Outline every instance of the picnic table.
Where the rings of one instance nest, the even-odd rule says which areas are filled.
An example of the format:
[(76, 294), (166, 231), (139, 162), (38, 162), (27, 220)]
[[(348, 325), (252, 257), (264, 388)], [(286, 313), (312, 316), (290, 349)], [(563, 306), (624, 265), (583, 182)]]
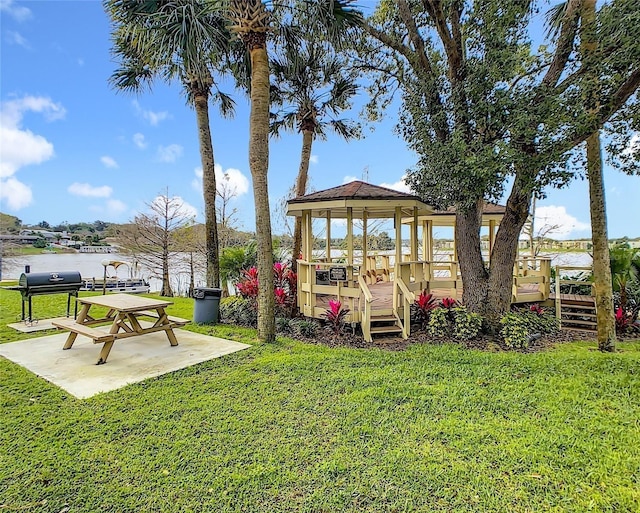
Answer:
[[(51, 322), (54, 326), (71, 331), (62, 349), (71, 349), (78, 335), (82, 335), (91, 338), (94, 343), (103, 343), (97, 365), (105, 364), (110, 351), (116, 340), (161, 331), (165, 331), (171, 346), (177, 346), (178, 344), (173, 328), (187, 324), (189, 320), (166, 315), (165, 308), (174, 303), (168, 301), (127, 294), (111, 294), (100, 296), (77, 298), (78, 303), (82, 305), (76, 319), (62, 319)], [(103, 307), (108, 309), (106, 315), (99, 314), (95, 315), (95, 307)], [(111, 323), (109, 331), (98, 329), (92, 326)], [(141, 318), (148, 318), (151, 322), (140, 323)]]

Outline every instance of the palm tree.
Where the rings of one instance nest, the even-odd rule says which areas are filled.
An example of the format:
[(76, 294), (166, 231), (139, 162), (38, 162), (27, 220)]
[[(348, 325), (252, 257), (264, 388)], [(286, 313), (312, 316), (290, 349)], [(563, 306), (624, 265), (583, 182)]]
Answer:
[(138, 2), (127, 0), (104, 0), (105, 8), (112, 18), (113, 53), (120, 59), (120, 66), (110, 78), (110, 82), (119, 90), (139, 92), (159, 77), (168, 82), (178, 79), (182, 83), (188, 104), (195, 109), (203, 174), (203, 191), (205, 208), (207, 280), (207, 286), (219, 286), (219, 250), (215, 204), (216, 196), (216, 183), (214, 167), (214, 157), (209, 118), (209, 100), (211, 96), (218, 102), (222, 115), (232, 115), (234, 103), (231, 98), (218, 90), (213, 79), (212, 70), (218, 71), (222, 68), (230, 37), (224, 16), (209, 2), (202, 0), (181, 0)]
[[(595, 130), (586, 140), (587, 176), (589, 185), (591, 225), (592, 229), (594, 280), (597, 322), (598, 344), (600, 351), (615, 351), (616, 333), (612, 280), (608, 239), (606, 209), (604, 190), (604, 178), (602, 168), (602, 157), (599, 130)], [(581, 30), (580, 35), (580, 45), (582, 62), (598, 58), (598, 47), (596, 29), (596, 0), (583, 0), (580, 13)], [(597, 118), (599, 107), (595, 86), (598, 82), (598, 77), (594, 76), (592, 81), (588, 81), (583, 95), (588, 118)], [(557, 4), (549, 13), (548, 18), (552, 32), (559, 30), (560, 22), (570, 2)]]
[[(272, 114), (271, 133), (277, 136), (281, 129), (302, 132), (302, 146), (300, 163), (294, 191), (295, 197), (303, 196), (306, 192), (309, 166), (313, 141), (316, 136), (324, 140), (329, 129), (347, 140), (360, 137), (360, 125), (353, 121), (334, 118), (342, 111), (351, 107), (351, 100), (357, 92), (354, 73), (346, 68), (344, 61), (321, 44), (310, 42), (302, 48), (288, 48), (281, 57), (274, 59), (272, 63), (272, 101), (280, 106), (279, 110)], [(295, 264), (301, 249), (301, 219), (296, 217), (294, 230), (292, 260)]]
[(234, 24), (232, 28), (246, 46), (249, 54), (251, 67), (250, 88), (250, 117), (249, 162), (253, 186), (256, 223), (257, 258), (259, 281), (258, 310), (258, 339), (265, 342), (273, 342), (275, 338), (275, 306), (273, 272), (272, 238), (267, 178), (269, 153), (269, 68), (267, 49), (267, 32), (269, 31), (271, 14), (261, 0), (230, 0), (230, 17)]
[(261, 0), (220, 0), (223, 4), (227, 3), (232, 24), (231, 30), (237, 34), (246, 47), (250, 61), (250, 81), (248, 85), (251, 105), (250, 118), (249, 161), (253, 184), (256, 222), (257, 264), (259, 279), (258, 312), (258, 339), (267, 342), (275, 340), (275, 303), (273, 291), (273, 262), (270, 215), (267, 178), (269, 150), (269, 132), (270, 78), (267, 44), (267, 35), (272, 30), (287, 39), (289, 45), (295, 44), (302, 31), (296, 29), (294, 24), (303, 25), (300, 21), (305, 20), (308, 24), (305, 37), (317, 37), (321, 32), (327, 41), (338, 41), (355, 24), (361, 20), (361, 14), (349, 8), (354, 0), (318, 0), (311, 2), (286, 1), (275, 7), (283, 14), (277, 17)]

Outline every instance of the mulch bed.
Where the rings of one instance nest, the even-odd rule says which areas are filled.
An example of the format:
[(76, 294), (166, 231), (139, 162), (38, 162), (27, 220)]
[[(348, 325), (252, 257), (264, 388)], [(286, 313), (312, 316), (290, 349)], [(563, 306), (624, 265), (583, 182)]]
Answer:
[[(392, 351), (401, 351), (416, 343), (436, 344), (453, 343), (458, 343), (463, 347), (495, 352), (502, 351), (516, 351), (524, 353), (532, 353), (547, 350), (559, 344), (581, 340), (594, 341), (598, 339), (595, 332), (587, 331), (563, 329), (552, 335), (548, 335), (532, 341), (527, 349), (512, 349), (503, 344), (497, 336), (483, 335), (473, 340), (467, 341), (458, 341), (442, 337), (434, 337), (428, 334), (423, 330), (413, 330), (409, 339), (405, 340), (399, 337), (374, 337), (372, 342), (365, 341), (358, 329), (354, 333), (349, 330), (339, 335), (327, 330), (320, 329), (317, 337), (305, 339), (304, 342), (320, 344), (331, 347), (344, 347), (368, 349), (377, 348)], [(640, 339), (640, 334), (625, 334), (617, 336), (619, 341)]]

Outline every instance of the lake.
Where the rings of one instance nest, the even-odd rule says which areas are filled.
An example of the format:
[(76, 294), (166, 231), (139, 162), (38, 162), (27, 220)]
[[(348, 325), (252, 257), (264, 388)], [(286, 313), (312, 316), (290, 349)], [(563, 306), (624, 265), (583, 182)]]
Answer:
[[(101, 263), (104, 259), (113, 260), (130, 261), (129, 257), (115, 253), (106, 254), (80, 253), (61, 253), (59, 254), (42, 254), (18, 257), (3, 261), (2, 272), (2, 279), (17, 279), (24, 270), (25, 265), (30, 265), (30, 272), (79, 271), (83, 279), (96, 278), (103, 278), (103, 267)], [(592, 259), (590, 254), (582, 252), (569, 252), (565, 253), (546, 253), (539, 256), (549, 256), (552, 260), (552, 265), (567, 265), (588, 266), (592, 264)], [(188, 289), (189, 275), (185, 270), (178, 266), (173, 266), (170, 270), (172, 281), (172, 286), (176, 294), (185, 294)], [(139, 274), (148, 280), (152, 291), (159, 291), (161, 287), (161, 280), (154, 276), (148, 271), (143, 269)], [(206, 286), (204, 273), (196, 274), (196, 286)], [(120, 277), (129, 277), (123, 275), (121, 270)]]

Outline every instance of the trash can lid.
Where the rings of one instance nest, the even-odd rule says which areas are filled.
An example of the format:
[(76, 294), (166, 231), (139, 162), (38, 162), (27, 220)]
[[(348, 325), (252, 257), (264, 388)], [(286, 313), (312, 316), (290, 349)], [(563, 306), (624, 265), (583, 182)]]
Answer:
[(206, 297), (221, 297), (222, 293), (222, 289), (216, 288), (202, 287), (198, 287), (194, 289), (193, 297), (197, 299), (203, 299)]

